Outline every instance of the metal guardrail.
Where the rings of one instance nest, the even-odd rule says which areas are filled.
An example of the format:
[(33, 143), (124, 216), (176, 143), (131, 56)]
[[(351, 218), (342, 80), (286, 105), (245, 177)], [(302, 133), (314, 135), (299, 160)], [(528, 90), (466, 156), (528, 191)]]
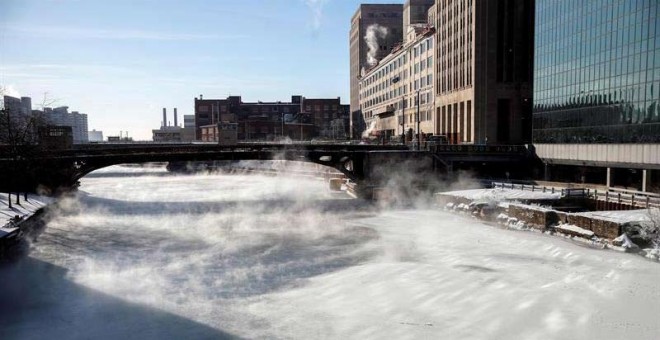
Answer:
[(537, 185), (523, 184), (510, 183), (498, 182), (492, 182), (493, 188), (497, 188), (527, 191), (549, 193), (559, 193), (561, 197), (580, 198), (588, 197), (588, 189), (576, 188), (564, 188), (541, 186)]
[(590, 196), (597, 200), (609, 203), (609, 202), (626, 205), (636, 208), (643, 209), (656, 208), (660, 208), (660, 195), (650, 193), (638, 192), (634, 192), (627, 190), (612, 189), (599, 191), (595, 189), (590, 191)]
[(609, 203), (614, 203), (622, 205), (627, 205), (633, 208), (643, 209), (654, 208), (660, 208), (660, 194), (648, 193), (643, 192), (612, 188), (608, 190), (602, 190), (586, 188), (573, 188), (551, 187), (526, 184), (507, 183), (499, 182), (492, 182), (493, 188), (534, 191), (541, 192), (560, 193), (562, 197), (579, 198), (588, 198)]

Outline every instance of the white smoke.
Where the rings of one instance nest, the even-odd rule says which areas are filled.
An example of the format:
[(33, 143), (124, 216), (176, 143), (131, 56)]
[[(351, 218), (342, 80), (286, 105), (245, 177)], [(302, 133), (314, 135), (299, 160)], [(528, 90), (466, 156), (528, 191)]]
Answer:
[(368, 48), (367, 55), (367, 62), (369, 66), (375, 65), (378, 61), (376, 57), (377, 52), (379, 49), (378, 39), (383, 39), (387, 36), (388, 32), (387, 28), (378, 24), (373, 24), (369, 26), (368, 25), (364, 39), (367, 44)]
[(18, 98), (22, 97), (20, 93), (12, 84), (4, 86), (0, 85), (0, 95), (4, 95), (13, 97)]
[(312, 27), (315, 32), (320, 29), (323, 13), (323, 8), (327, 0), (305, 0), (304, 3), (308, 6), (312, 13)]
[(368, 138), (372, 131), (374, 131), (376, 128), (376, 120), (373, 120), (370, 124), (368, 128), (362, 133), (362, 138)]

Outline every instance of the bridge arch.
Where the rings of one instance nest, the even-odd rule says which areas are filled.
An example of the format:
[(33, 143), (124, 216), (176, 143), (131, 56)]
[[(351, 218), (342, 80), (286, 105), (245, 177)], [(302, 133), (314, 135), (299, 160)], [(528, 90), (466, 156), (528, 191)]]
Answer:
[[(353, 181), (359, 182), (365, 179), (365, 160), (369, 152), (376, 150), (405, 150), (405, 146), (343, 145), (281, 144), (241, 144), (233, 146), (186, 144), (146, 145), (142, 144), (116, 145), (100, 145), (81, 145), (77, 149), (45, 152), (18, 169), (11, 170), (11, 177), (21, 177), (21, 188), (12, 188), (12, 190), (35, 191), (37, 187), (45, 187), (53, 191), (63, 188), (75, 187), (80, 179), (92, 171), (112, 165), (128, 163), (169, 162), (175, 161), (184, 162), (218, 160), (284, 160), (309, 162), (334, 168)], [(0, 172), (3, 172), (2, 161), (0, 158)]]

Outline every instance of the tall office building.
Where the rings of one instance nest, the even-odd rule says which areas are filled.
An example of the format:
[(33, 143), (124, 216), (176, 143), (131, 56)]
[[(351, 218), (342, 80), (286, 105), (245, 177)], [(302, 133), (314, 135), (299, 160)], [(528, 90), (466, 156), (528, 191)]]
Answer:
[(377, 61), (390, 53), (391, 49), (403, 40), (402, 26), (403, 22), (403, 4), (361, 4), (351, 19), (351, 27), (349, 35), (350, 53), (350, 129), (352, 137), (357, 137), (365, 128), (362, 114), (359, 107), (359, 79), (362, 72), (376, 65)]
[(4, 97), (3, 95), (3, 108), (11, 114), (21, 114), (23, 110), (23, 107), (21, 99), (10, 96), (5, 95)]
[(43, 113), (47, 122), (55, 126), (68, 126), (72, 128), (73, 140), (73, 144), (88, 143), (88, 123), (87, 114), (81, 113), (74, 111), (69, 114), (67, 105), (62, 107), (52, 108), (45, 108)]
[[(405, 34), (411, 25), (424, 24), (428, 24), (428, 12), (431, 7), (435, 4), (435, 0), (408, 0), (404, 3), (403, 12), (403, 25), (404, 41), (406, 41), (406, 34)], [(431, 24), (435, 24), (432, 21)]]
[(435, 5), (436, 35), (436, 76), (435, 80), (436, 130), (441, 134), (447, 135), (451, 143), (490, 144), (518, 144), (529, 142), (531, 129), (533, 37), (531, 28), (534, 24), (534, 0), (507, 0), (487, 1), (465, 0), (437, 0)]
[(583, 180), (611, 185), (635, 187), (650, 191), (654, 185), (658, 192), (660, 159), (660, 4), (656, 1), (605, 0), (578, 1), (536, 0), (534, 81), (533, 140), (537, 153), (546, 163), (546, 177), (577, 181)]

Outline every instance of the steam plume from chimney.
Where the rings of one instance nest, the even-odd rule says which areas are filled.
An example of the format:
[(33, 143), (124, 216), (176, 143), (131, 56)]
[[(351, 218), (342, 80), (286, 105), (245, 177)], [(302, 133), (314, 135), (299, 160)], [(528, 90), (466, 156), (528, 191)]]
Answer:
[(378, 24), (373, 24), (368, 26), (364, 38), (366, 43), (368, 47), (367, 56), (367, 62), (370, 67), (375, 65), (379, 61), (376, 59), (376, 55), (379, 49), (378, 39), (383, 39), (387, 36), (388, 32), (387, 28)]

